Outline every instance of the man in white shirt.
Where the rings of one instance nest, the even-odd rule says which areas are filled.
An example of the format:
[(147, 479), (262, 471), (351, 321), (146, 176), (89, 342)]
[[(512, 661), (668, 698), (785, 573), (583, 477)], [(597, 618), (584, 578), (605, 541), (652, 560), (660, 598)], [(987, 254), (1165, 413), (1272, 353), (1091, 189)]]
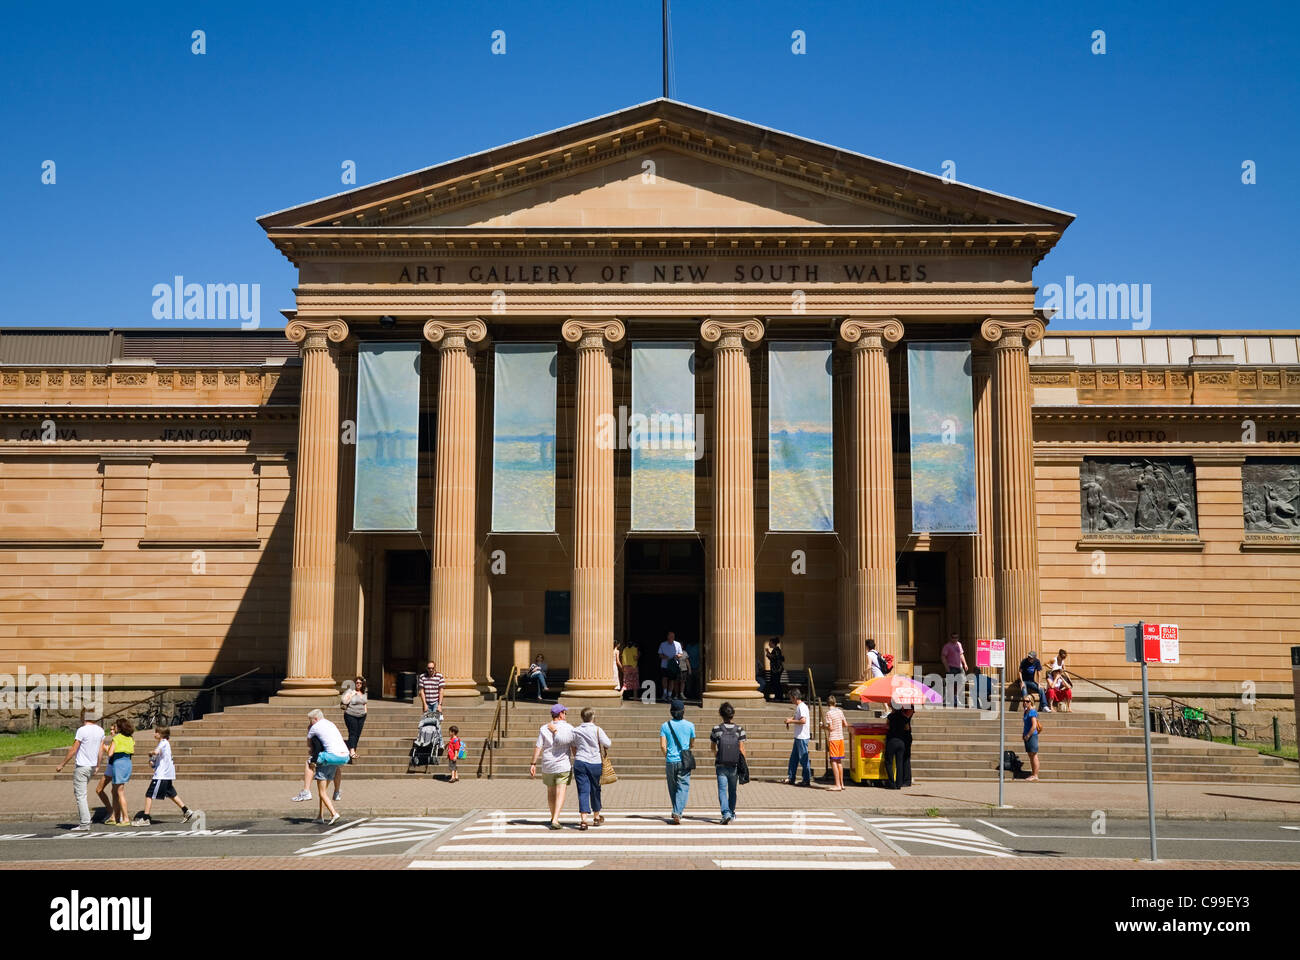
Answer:
[(550, 817), (548, 828), (552, 830), (561, 829), (558, 819), (568, 785), (572, 778), (572, 767), (569, 754), (575, 739), (575, 728), (567, 722), (567, 708), (558, 702), (551, 709), (552, 721), (540, 728), (529, 770), (530, 778), (536, 776), (538, 759), (542, 761), (543, 780), (547, 788)]
[(100, 749), (104, 736), (103, 728), (89, 716), (89, 711), (82, 709), (81, 714), (82, 723), (75, 734), (75, 740), (62, 761), (56, 767), (56, 772), (61, 772), (65, 765), (75, 757), (73, 785), (74, 795), (78, 808), (79, 824), (71, 829), (77, 832), (89, 831), (91, 819), (87, 798), (87, 788), (98, 762)]
[(683, 651), (681, 646), (675, 639), (675, 634), (670, 631), (658, 649), (661, 668), (661, 698), (666, 701), (680, 697), (681, 681), (680, 658)]
[(883, 664), (880, 659), (880, 655), (876, 648), (876, 643), (874, 639), (866, 639), (868, 675), (868, 679), (884, 676)]
[(809, 707), (803, 702), (801, 688), (793, 687), (787, 692), (794, 706), (794, 715), (784, 720), (788, 729), (793, 724), (795, 729), (792, 750), (789, 761), (786, 783), (795, 784), (796, 766), (802, 766), (802, 780), (798, 785), (806, 787), (811, 786), (811, 769), (809, 757), (809, 740), (811, 728)]
[[(322, 710), (314, 709), (307, 714), (310, 722), (308, 733), (309, 744), (313, 741), (320, 743), (320, 750), (314, 758), (315, 764), (314, 778), (317, 784), (319, 821), (333, 824), (341, 817), (330, 801), (326, 785), (328, 781), (333, 781), (333, 800), (341, 800), (341, 766), (349, 762), (349, 755), (345, 740), (336, 725), (325, 718)], [(327, 822), (324, 815), (325, 808), (329, 810), (331, 817)]]

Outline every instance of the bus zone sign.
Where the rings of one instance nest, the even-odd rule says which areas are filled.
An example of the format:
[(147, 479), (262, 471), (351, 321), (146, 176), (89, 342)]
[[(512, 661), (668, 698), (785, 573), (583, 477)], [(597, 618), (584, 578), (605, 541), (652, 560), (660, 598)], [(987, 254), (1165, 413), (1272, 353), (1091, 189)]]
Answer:
[(1179, 627), (1174, 624), (1145, 623), (1141, 625), (1143, 646), (1143, 659), (1148, 663), (1175, 664), (1179, 663)]

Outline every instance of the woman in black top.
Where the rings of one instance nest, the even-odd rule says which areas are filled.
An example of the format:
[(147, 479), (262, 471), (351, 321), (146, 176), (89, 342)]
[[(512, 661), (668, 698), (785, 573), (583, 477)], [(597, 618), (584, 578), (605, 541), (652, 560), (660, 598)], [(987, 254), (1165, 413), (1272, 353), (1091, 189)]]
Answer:
[(910, 757), (912, 739), (911, 724), (914, 709), (910, 706), (894, 709), (888, 716), (885, 755), (885, 769), (889, 789), (898, 789), (912, 786), (911, 778)]
[(781, 637), (773, 637), (769, 642), (766, 656), (769, 665), (767, 687), (765, 693), (768, 700), (780, 701), (784, 699), (784, 692), (781, 679), (785, 660), (781, 645)]

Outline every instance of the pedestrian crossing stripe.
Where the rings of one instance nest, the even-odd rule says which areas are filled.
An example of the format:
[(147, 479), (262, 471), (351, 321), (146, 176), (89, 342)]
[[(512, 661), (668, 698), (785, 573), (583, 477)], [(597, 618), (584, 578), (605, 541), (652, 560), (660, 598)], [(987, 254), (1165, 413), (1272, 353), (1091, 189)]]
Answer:
[(1013, 850), (970, 829), (959, 825), (946, 818), (864, 817), (863, 820), (869, 828), (891, 843), (918, 844), (995, 857), (1008, 858), (1018, 856)]
[[(748, 843), (746, 838), (737, 836), (740, 843), (675, 843), (665, 846), (657, 839), (654, 846), (624, 843), (548, 843), (544, 845), (553, 848), (559, 847), (571, 852), (585, 852), (610, 854), (631, 853), (648, 856), (673, 856), (690, 853), (730, 852), (740, 847), (749, 852), (826, 855), (831, 854), (857, 855), (879, 852), (876, 848), (868, 846), (821, 846), (814, 848), (802, 848), (793, 844)], [(438, 848), (438, 853), (522, 853), (535, 852), (543, 847), (543, 843), (482, 843), (472, 842), (452, 846), (445, 844)], [(792, 841), (803, 839), (791, 836)]]
[(406, 869), (430, 869), (434, 870), (455, 869), (529, 869), (533, 870), (578, 869), (588, 866), (594, 861), (588, 859), (574, 860), (444, 860), (440, 861), (422, 860), (412, 861)]
[(436, 837), (458, 820), (452, 817), (382, 817), (365, 819), (333, 828), (311, 844), (296, 850), (295, 854), (305, 857), (332, 855), (352, 850), (402, 843), (409, 845)]
[(895, 869), (894, 865), (887, 861), (826, 861), (804, 860), (736, 860), (714, 859), (713, 863), (721, 869), (816, 869), (839, 870), (880, 870)]

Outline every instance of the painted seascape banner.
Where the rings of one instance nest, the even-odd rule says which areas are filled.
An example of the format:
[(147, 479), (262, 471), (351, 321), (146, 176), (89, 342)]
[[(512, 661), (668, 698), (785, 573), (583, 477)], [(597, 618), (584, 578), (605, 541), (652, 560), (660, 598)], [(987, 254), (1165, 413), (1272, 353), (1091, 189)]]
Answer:
[(632, 530), (685, 531), (695, 530), (695, 487), (696, 437), (694, 342), (633, 342), (632, 347), (632, 405), (629, 420), (632, 479)]
[(421, 343), (365, 343), (358, 346), (358, 392), (356, 426), (355, 477), (353, 530), (417, 530), (418, 448)]
[(508, 343), (495, 346), (492, 505), (492, 528), (494, 532), (553, 532), (555, 528), (555, 478), (557, 347), (553, 344)]
[(963, 342), (908, 343), (908, 366), (912, 507), (913, 533), (977, 533), (977, 517), (970, 344)]
[(833, 426), (831, 342), (775, 342), (769, 345), (769, 531), (828, 532), (833, 530)]

